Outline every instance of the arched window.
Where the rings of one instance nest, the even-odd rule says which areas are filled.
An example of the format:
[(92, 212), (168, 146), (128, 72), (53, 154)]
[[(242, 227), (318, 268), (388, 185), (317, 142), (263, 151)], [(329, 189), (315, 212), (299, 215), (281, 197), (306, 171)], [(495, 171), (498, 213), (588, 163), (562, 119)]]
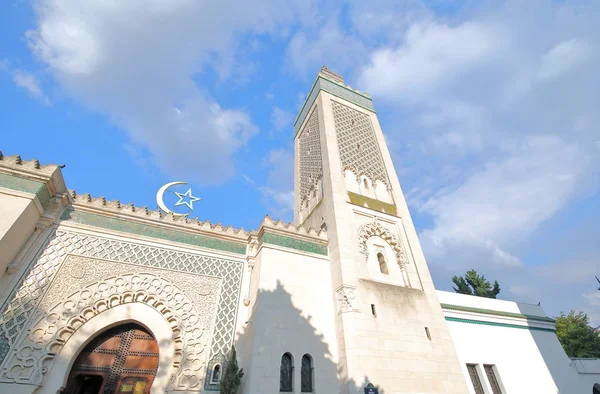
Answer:
[(302, 359), (301, 372), (301, 392), (313, 392), (313, 363), (312, 358), (309, 354), (305, 354)]
[(282, 357), (281, 361), (280, 370), (280, 392), (293, 392), (293, 356), (289, 353), (285, 353)]
[(363, 178), (363, 182), (365, 189), (369, 189), (368, 182), (366, 178)]
[(600, 394), (600, 383), (596, 383), (595, 385), (594, 383), (593, 390), (593, 394)]
[(211, 384), (215, 384), (220, 382), (221, 366), (220, 364), (216, 364), (213, 368), (213, 370), (211, 378)]
[(384, 256), (382, 253), (378, 253), (377, 255), (377, 259), (379, 264), (380, 272), (383, 274), (388, 275), (389, 273), (386, 261)]

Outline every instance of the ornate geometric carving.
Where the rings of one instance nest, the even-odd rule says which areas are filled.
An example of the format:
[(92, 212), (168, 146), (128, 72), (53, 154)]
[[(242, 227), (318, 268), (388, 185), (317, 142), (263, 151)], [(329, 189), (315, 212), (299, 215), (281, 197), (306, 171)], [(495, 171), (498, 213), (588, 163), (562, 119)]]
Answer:
[(204, 333), (205, 329), (200, 329), (200, 317), (192, 300), (180, 289), (172, 283), (151, 274), (128, 274), (117, 276), (91, 285), (67, 297), (41, 316), (20, 342), (8, 363), (4, 367), (0, 377), (4, 380), (41, 385), (44, 373), (52, 366), (54, 357), (73, 334), (89, 320), (104, 311), (119, 305), (130, 303), (143, 303), (153, 307), (163, 315), (171, 327), (173, 334), (173, 342), (175, 346), (174, 371), (170, 380), (170, 387), (174, 390), (190, 390), (199, 386), (203, 373), (205, 340)]
[(332, 106), (335, 126), (341, 161), (342, 161), (342, 170), (350, 169), (355, 173), (357, 177), (364, 175), (370, 178), (372, 182), (379, 180), (389, 186), (387, 175), (381, 154), (379, 146), (376, 139), (374, 130), (369, 116), (332, 100)]
[(308, 120), (307, 123), (299, 137), (299, 156), (300, 188), (300, 198), (302, 202), (310, 198), (309, 194), (310, 190), (316, 187), (318, 181), (322, 176), (323, 172), (320, 139), (319, 126), (318, 109), (315, 108)]
[(388, 229), (383, 227), (376, 219), (372, 222), (361, 226), (358, 231), (358, 243), (360, 252), (368, 258), (368, 253), (367, 242), (370, 237), (374, 236), (378, 236), (388, 243), (393, 250), (396, 256), (397, 262), (401, 269), (405, 269), (405, 265), (409, 262), (407, 256), (400, 242)]
[(336, 298), (338, 302), (338, 313), (347, 312), (356, 310), (356, 288), (352, 286), (342, 285), (336, 292)]
[[(5, 361), (9, 349), (15, 349), (32, 318), (37, 325), (40, 301), (67, 255), (71, 254), (144, 266), (192, 273), (221, 278), (221, 288), (217, 313), (212, 337), (211, 356), (225, 354), (229, 349), (233, 340), (241, 282), (243, 263), (236, 261), (177, 251), (83, 234), (70, 231), (58, 230), (55, 234), (51, 234), (49, 243), (44, 247), (40, 256), (33, 261), (30, 268), (8, 298), (0, 319), (0, 362)], [(23, 374), (18, 367), (17, 370), (3, 370), (6, 379), (13, 379)], [(186, 376), (180, 376), (174, 384), (193, 384)], [(43, 373), (45, 360), (41, 359), (36, 366), (38, 373)], [(28, 358), (30, 349), (25, 346), (21, 357)], [(38, 381), (42, 377), (32, 374), (28, 381)], [(55, 333), (43, 333), (49, 335)]]
[(343, 86), (338, 83), (334, 82), (322, 77), (318, 77), (310, 92), (304, 104), (300, 113), (296, 119), (294, 125), (295, 134), (297, 134), (316, 98), (319, 92), (323, 90), (343, 99), (369, 110), (374, 112), (374, 108), (373, 103), (369, 95), (363, 92), (360, 92), (348, 86)]

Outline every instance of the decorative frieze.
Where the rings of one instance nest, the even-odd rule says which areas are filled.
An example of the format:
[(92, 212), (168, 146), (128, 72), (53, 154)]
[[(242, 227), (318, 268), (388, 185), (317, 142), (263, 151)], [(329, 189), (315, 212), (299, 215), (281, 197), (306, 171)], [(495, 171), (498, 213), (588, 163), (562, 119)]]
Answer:
[(383, 226), (376, 219), (372, 222), (361, 226), (358, 230), (358, 241), (359, 251), (367, 258), (369, 252), (367, 246), (368, 239), (374, 236), (378, 236), (388, 243), (394, 251), (397, 262), (401, 269), (405, 269), (408, 259), (405, 250), (397, 237), (393, 233)]

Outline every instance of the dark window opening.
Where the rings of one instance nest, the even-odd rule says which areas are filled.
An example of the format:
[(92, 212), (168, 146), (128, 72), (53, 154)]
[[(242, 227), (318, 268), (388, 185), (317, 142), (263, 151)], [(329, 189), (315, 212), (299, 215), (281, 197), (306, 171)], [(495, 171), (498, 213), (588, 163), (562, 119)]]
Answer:
[(484, 369), (489, 382), (492, 389), (492, 393), (495, 394), (502, 394), (502, 391), (500, 387), (494, 366), (495, 365), (484, 365)]
[(291, 353), (285, 353), (282, 357), (281, 361), (280, 370), (280, 392), (293, 392), (293, 359)]
[(428, 338), (429, 340), (433, 339), (431, 337), (430, 331), (428, 327), (425, 327), (425, 331)]
[(221, 366), (220, 364), (216, 364), (213, 369), (213, 372), (211, 378), (211, 383), (216, 383), (220, 382)]
[(478, 394), (485, 394), (477, 369), (477, 364), (467, 364), (467, 367), (471, 381), (473, 385), (475, 393)]
[(377, 256), (378, 261), (379, 265), (380, 271), (382, 274), (388, 275), (389, 273), (387, 265), (385, 258), (382, 253), (378, 253)]
[(371, 304), (371, 307), (372, 315), (376, 317), (377, 316), (376, 314), (375, 305), (373, 304)]
[(313, 392), (313, 363), (312, 358), (309, 354), (305, 354), (302, 359), (301, 372), (301, 392)]

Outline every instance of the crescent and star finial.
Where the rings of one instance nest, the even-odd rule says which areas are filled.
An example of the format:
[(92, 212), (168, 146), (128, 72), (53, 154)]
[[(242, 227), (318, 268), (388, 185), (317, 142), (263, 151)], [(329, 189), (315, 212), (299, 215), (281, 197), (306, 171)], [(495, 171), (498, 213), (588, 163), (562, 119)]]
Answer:
[[(161, 210), (167, 214), (171, 213), (175, 216), (187, 216), (191, 213), (183, 214), (174, 212), (168, 208), (164, 202), (164, 193), (171, 187), (175, 185), (187, 185), (187, 182), (171, 182), (162, 186), (158, 191), (156, 195), (157, 204)], [(178, 206), (185, 205), (191, 210), (193, 210), (193, 203), (201, 200), (201, 198), (196, 197), (192, 195), (191, 188), (187, 188), (189, 189), (184, 193), (173, 192), (179, 199), (174, 206)]]

